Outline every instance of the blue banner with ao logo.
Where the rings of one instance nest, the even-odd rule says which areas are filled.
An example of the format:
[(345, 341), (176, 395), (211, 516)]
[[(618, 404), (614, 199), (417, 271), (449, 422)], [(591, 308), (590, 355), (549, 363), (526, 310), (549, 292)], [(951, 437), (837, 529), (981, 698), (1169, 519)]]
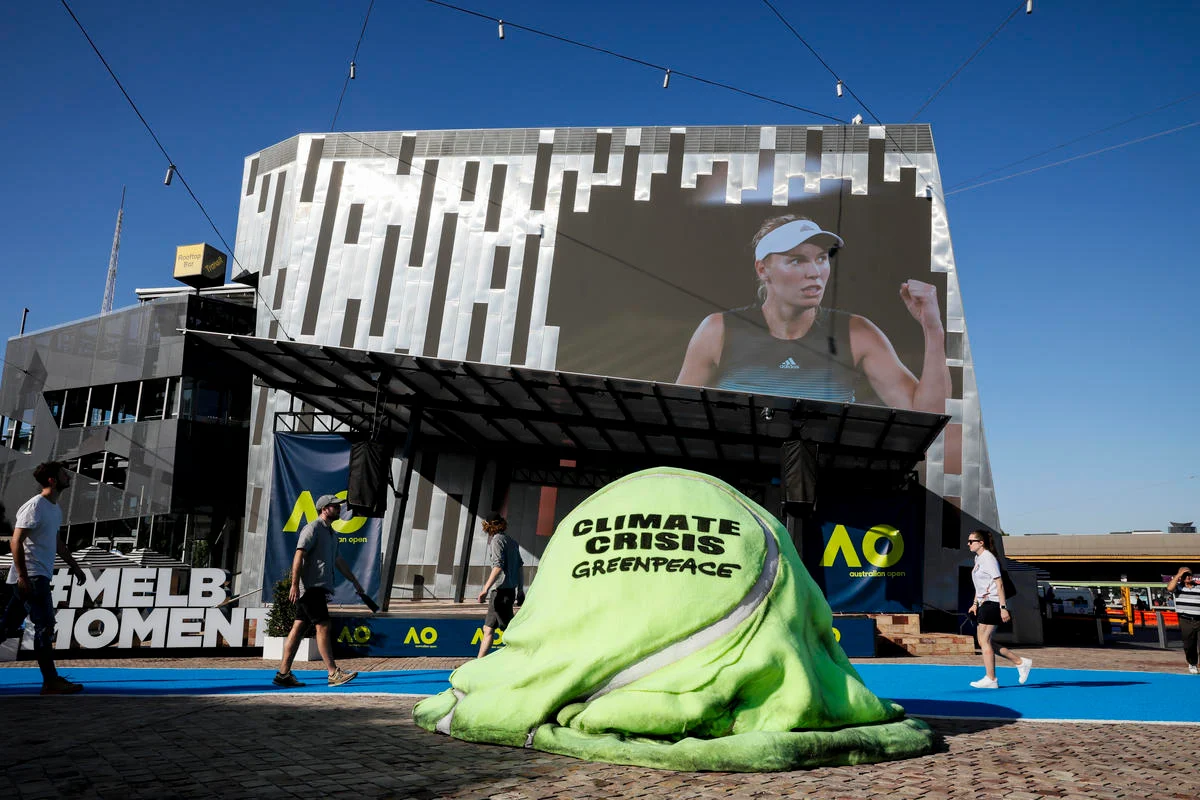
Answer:
[(814, 520), (805, 521), (801, 560), (820, 586), (833, 612), (859, 613), (921, 612), (923, 596), (922, 588), (925, 531), (922, 498), (914, 491), (861, 490), (850, 496), (822, 496)]
[[(300, 529), (318, 517), (315, 502), (321, 495), (331, 493), (345, 500), (347, 493), (351, 444), (342, 436), (334, 434), (278, 434), (274, 435), (274, 456), (266, 554), (264, 564), (263, 597), (267, 602), (273, 596), (273, 585), (290, 573)], [(339, 554), (349, 565), (369, 596), (379, 599), (382, 519), (353, 516), (344, 511), (343, 518), (334, 522), (332, 527), (339, 537)], [(344, 604), (359, 603), (354, 587), (335, 570), (335, 592), (330, 602)]]

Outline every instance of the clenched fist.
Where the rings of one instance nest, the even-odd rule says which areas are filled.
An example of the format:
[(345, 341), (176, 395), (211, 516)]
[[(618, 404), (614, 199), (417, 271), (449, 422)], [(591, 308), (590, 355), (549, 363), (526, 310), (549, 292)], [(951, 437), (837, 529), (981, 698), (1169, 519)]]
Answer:
[(936, 286), (915, 279), (911, 279), (901, 284), (900, 295), (913, 318), (925, 328), (938, 328), (942, 326)]

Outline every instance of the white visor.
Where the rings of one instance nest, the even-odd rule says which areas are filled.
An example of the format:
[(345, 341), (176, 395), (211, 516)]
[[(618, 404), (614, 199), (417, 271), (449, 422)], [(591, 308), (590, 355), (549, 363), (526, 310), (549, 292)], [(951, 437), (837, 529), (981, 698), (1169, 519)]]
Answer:
[(831, 237), (835, 242), (837, 248), (845, 245), (841, 237), (836, 234), (822, 230), (820, 226), (810, 220), (793, 220), (773, 230), (761, 239), (755, 249), (755, 260), (761, 260), (773, 253), (784, 253), (816, 236), (821, 235)]

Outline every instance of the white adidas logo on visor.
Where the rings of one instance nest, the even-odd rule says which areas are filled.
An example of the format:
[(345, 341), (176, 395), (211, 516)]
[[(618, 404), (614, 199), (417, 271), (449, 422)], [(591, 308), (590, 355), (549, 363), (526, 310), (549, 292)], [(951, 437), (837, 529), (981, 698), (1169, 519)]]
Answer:
[(796, 363), (792, 357), (788, 357), (787, 359), (779, 364), (779, 368), (784, 369), (800, 369), (799, 365)]

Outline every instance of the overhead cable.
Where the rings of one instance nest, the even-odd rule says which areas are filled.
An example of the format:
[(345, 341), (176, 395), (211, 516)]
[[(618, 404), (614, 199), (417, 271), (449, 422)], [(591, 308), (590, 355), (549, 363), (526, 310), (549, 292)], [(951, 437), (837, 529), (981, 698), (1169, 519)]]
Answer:
[(1018, 13), (1027, 8), (1027, 0), (1022, 0), (1006, 18), (951, 75), (914, 113), (908, 122), (913, 122), (940, 94), (986, 47), (1009, 23)]
[[(164, 183), (169, 186), (171, 177), (176, 175), (234, 261), (235, 265), (245, 270), (238, 260), (234, 251), (220, 231), (202, 203), (192, 189), (174, 160), (170, 157), (162, 143), (131, 97), (78, 18), (65, 0), (59, 1), (80, 30), (159, 149), (168, 162), (168, 173)], [(293, 340), (256, 287), (253, 287), (269, 313), (273, 317), (289, 340)]]
[(1187, 124), (1106, 147), (1030, 169), (1005, 176), (973, 184), (945, 192), (945, 197), (984, 186), (1008, 180), (1107, 152), (1195, 127), (1200, 125), (1200, 121), (1196, 121)]
[(371, 0), (363, 22), (362, 28), (351, 59), (348, 73), (345, 79), (330, 126), (330, 131), (334, 130), (342, 105), (350, 80), (355, 79), (357, 58), (362, 41), (364, 37), (375, 0)]
[[(809, 51), (836, 80), (835, 90), (838, 97), (842, 97), (843, 91), (849, 92), (850, 96), (869, 114), (876, 124), (883, 127), (885, 136), (912, 167), (917, 170), (917, 175), (925, 184), (927, 195), (935, 191), (931, 182), (921, 174), (919, 168), (903, 148), (892, 136), (883, 122), (845, 82), (837, 73), (804, 38), (774, 5), (768, 0), (763, 0), (764, 4), (771, 10), (780, 21)], [(851, 123), (855, 125), (861, 124), (862, 116), (857, 114)]]
[(1105, 132), (1113, 130), (1124, 125), (1200, 96), (1200, 92), (1195, 92), (1186, 96), (1157, 107), (1149, 111), (1138, 114), (1111, 125), (1096, 130), (1055, 146), (999, 167), (992, 168), (952, 186), (951, 190), (971, 184), (987, 176), (1010, 168), (1066, 147)]
[(638, 58), (556, 34), (515, 23), (510, 19), (501, 19), (439, 0), (426, 0), (426, 2), (464, 14), (493, 22), (498, 25), (502, 22), (506, 28), (524, 31), (539, 36), (577, 47), (589, 50), (652, 69), (661, 74), (684, 78), (706, 85), (727, 90), (738, 94), (767, 102), (845, 125), (845, 120), (831, 115), (717, 81), (657, 64)]

